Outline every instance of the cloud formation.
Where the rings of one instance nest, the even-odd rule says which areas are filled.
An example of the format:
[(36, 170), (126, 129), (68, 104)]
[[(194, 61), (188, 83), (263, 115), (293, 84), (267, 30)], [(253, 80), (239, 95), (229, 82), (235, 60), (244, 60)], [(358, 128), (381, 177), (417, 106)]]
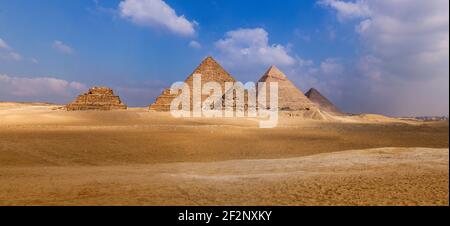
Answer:
[(320, 70), (322, 74), (329, 75), (337, 75), (341, 74), (344, 70), (344, 66), (337, 61), (336, 59), (329, 58), (320, 63)]
[(35, 58), (31, 58), (30, 61), (30, 62), (34, 64), (38, 64), (39, 62), (40, 61)]
[[(338, 85), (349, 103), (354, 102), (354, 106), (344, 103), (353, 110), (372, 111), (393, 115), (444, 114), (448, 115), (449, 89), (449, 1), (443, 0), (424, 1), (420, 0), (397, 1), (385, 0), (370, 1), (364, 0), (353, 1), (329, 0), (323, 0), (318, 3), (334, 10), (342, 23), (346, 23), (349, 18), (356, 22), (355, 31), (360, 38), (363, 48), (360, 55), (345, 71), (350, 75)], [(356, 88), (355, 92), (360, 92), (359, 96), (367, 96), (366, 100), (358, 98), (353, 94), (345, 93), (349, 83)]]
[(0, 58), (8, 60), (17, 61), (21, 61), (23, 57), (18, 53), (13, 50), (1, 37), (0, 40)]
[(252, 69), (267, 67), (271, 65), (284, 66), (291, 66), (297, 63), (295, 58), (288, 53), (288, 48), (279, 44), (269, 44), (269, 35), (267, 31), (262, 28), (252, 28), (250, 29), (240, 29), (228, 31), (223, 39), (221, 39), (215, 42), (215, 46), (218, 51), (218, 59), (227, 67), (239, 71), (255, 71)]
[(125, 0), (119, 3), (119, 7), (120, 15), (124, 18), (130, 19), (134, 23), (141, 26), (154, 27), (162, 27), (176, 34), (184, 36), (191, 36), (195, 34), (195, 28), (196, 22), (187, 20), (184, 15), (178, 16), (174, 9), (173, 9), (167, 4), (162, 0)]
[(337, 0), (322, 0), (318, 3), (325, 6), (328, 6), (334, 8), (338, 13), (338, 17), (342, 20), (354, 18), (365, 17), (370, 15), (371, 11), (369, 7), (364, 0), (358, 0), (354, 2), (349, 2)]
[(73, 53), (74, 53), (74, 49), (68, 45), (59, 40), (55, 40), (52, 45), (52, 48), (60, 52), (61, 53), (69, 55)]
[(15, 60), (13, 61), (18, 61), (22, 60), (22, 57), (19, 53), (15, 52), (9, 52), (6, 57), (8, 59)]
[(37, 101), (61, 103), (66, 103), (71, 98), (88, 88), (84, 84), (77, 82), (71, 82), (64, 80), (51, 77), (43, 77), (29, 78), (9, 76), (0, 74), (0, 101)]
[(10, 49), (10, 48), (6, 42), (1, 38), (0, 39), (0, 49)]
[(196, 49), (198, 49), (202, 48), (202, 45), (198, 42), (194, 40), (189, 43), (189, 47)]

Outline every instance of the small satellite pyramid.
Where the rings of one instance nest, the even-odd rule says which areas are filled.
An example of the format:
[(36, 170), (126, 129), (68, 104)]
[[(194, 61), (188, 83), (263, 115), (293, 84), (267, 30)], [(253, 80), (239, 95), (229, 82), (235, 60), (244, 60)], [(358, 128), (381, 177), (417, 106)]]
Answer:
[(266, 101), (267, 102), (266, 106), (269, 106), (270, 95), (269, 88), (269, 82), (278, 82), (278, 105), (280, 110), (309, 110), (317, 106), (313, 103), (304, 95), (302, 91), (298, 88), (288, 79), (284, 73), (279, 70), (276, 66), (271, 66), (258, 82), (267, 82)]
[(161, 111), (170, 111), (170, 105), (173, 99), (178, 95), (174, 94), (170, 94), (170, 89), (164, 89), (160, 96), (156, 98), (156, 101), (152, 104), (149, 107), (150, 110)]
[(335, 105), (324, 96), (317, 90), (315, 88), (311, 88), (305, 95), (322, 110), (327, 112), (341, 115), (343, 114)]
[(127, 106), (122, 103), (119, 96), (115, 96), (112, 89), (105, 87), (93, 87), (87, 92), (83, 94), (78, 96), (73, 102), (65, 106), (66, 110), (71, 111), (94, 110), (112, 110), (127, 109)]
[[(228, 72), (224, 70), (222, 66), (218, 63), (210, 56), (207, 56), (201, 63), (194, 71), (184, 82), (189, 85), (191, 92), (191, 104), (192, 102), (192, 96), (193, 82), (194, 74), (201, 74), (201, 83), (204, 84), (208, 82), (215, 82), (219, 83), (222, 87), (222, 93), (225, 93), (225, 82), (237, 82)], [(157, 98), (154, 104), (150, 105), (149, 109), (157, 111), (169, 111), (171, 102), (177, 95), (170, 95), (170, 89), (165, 89), (161, 95)], [(202, 95), (202, 102), (209, 96), (207, 95)]]

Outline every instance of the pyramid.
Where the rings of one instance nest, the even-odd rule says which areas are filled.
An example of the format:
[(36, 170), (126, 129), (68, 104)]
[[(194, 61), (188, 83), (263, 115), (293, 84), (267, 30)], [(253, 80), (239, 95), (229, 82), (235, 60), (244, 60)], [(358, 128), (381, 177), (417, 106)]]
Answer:
[(275, 66), (271, 66), (258, 82), (266, 82), (267, 89), (266, 92), (266, 106), (269, 106), (270, 95), (269, 84), (271, 82), (278, 82), (278, 105), (280, 110), (309, 110), (317, 106), (309, 100), (303, 93), (300, 89), (295, 86), (286, 76), (283, 72), (282, 72)]
[[(208, 56), (201, 63), (188, 77), (184, 82), (189, 85), (190, 89), (191, 99), (191, 110), (192, 106), (193, 82), (194, 74), (201, 74), (201, 81), (202, 85), (208, 82), (218, 82), (222, 87), (222, 93), (226, 92), (225, 91), (225, 82), (234, 82), (236, 81), (228, 72), (224, 70), (222, 66), (213, 59), (212, 57)], [(170, 105), (172, 101), (177, 95), (170, 95), (170, 89), (165, 89), (163, 92), (149, 108), (150, 110), (161, 111), (170, 111)], [(210, 95), (202, 95), (202, 102)]]
[(170, 89), (168, 88), (166, 89), (164, 89), (160, 96), (156, 98), (156, 99), (155, 103), (151, 104), (149, 107), (150, 110), (159, 111), (170, 111), (170, 105), (172, 101), (177, 95), (175, 94), (170, 94)]
[(343, 114), (335, 105), (324, 96), (317, 90), (315, 88), (311, 88), (305, 95), (322, 110), (330, 113), (339, 114), (339, 115)]
[(122, 103), (119, 96), (115, 96), (112, 89), (105, 87), (93, 87), (87, 92), (79, 96), (71, 103), (65, 106), (66, 110), (70, 111), (91, 110), (110, 110), (127, 109), (127, 106)]

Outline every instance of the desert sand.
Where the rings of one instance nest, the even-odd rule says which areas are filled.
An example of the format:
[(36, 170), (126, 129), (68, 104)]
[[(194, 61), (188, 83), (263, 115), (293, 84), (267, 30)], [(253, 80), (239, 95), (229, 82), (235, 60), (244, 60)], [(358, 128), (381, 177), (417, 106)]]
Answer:
[(96, 111), (72, 112), (61, 110), (61, 106), (46, 104), (0, 103), (0, 205), (448, 205), (449, 174), (448, 122), (426, 122), (389, 118), (377, 115), (337, 116), (326, 115), (323, 120), (306, 119), (299, 112), (281, 112), (278, 128), (260, 130), (257, 119), (245, 118), (221, 119), (174, 119), (168, 113), (152, 112), (142, 108), (105, 112)]

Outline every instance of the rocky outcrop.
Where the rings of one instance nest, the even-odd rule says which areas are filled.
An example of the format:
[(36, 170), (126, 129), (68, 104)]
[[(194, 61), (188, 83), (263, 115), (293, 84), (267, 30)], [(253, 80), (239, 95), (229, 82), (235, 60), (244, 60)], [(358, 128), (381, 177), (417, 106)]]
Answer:
[(127, 109), (127, 106), (122, 103), (119, 96), (115, 96), (112, 89), (105, 87), (93, 87), (87, 92), (79, 96), (71, 103), (65, 106), (66, 110), (71, 111), (94, 110), (103, 110), (105, 111), (110, 110), (114, 110)]

